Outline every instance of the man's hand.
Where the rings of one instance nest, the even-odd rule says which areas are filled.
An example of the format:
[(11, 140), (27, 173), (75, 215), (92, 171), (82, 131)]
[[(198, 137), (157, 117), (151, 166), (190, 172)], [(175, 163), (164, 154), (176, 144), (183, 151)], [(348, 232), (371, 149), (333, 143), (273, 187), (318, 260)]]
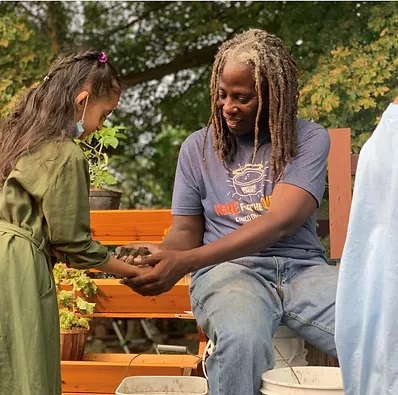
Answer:
[[(187, 262), (187, 251), (181, 251), (163, 250), (148, 256), (142, 257), (140, 264), (147, 266), (136, 268), (142, 272), (135, 277), (121, 280), (120, 282), (128, 286), (138, 293), (144, 296), (152, 296), (161, 294), (168, 291), (183, 277), (190, 272)], [(153, 268), (149, 270), (148, 266)]]

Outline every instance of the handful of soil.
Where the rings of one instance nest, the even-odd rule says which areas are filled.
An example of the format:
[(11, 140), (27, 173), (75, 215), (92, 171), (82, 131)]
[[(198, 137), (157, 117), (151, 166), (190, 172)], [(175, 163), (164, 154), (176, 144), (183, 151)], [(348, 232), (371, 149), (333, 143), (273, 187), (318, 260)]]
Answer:
[(116, 258), (130, 264), (134, 265), (138, 265), (141, 263), (137, 262), (136, 264), (135, 260), (137, 257), (142, 256), (150, 255), (151, 254), (150, 250), (146, 247), (133, 248), (120, 246), (122, 247), (120, 247), (116, 248), (115, 255)]
[[(146, 247), (133, 248), (120, 246), (116, 248), (114, 256), (119, 259), (129, 264), (134, 265), (140, 265), (140, 262), (135, 262), (135, 259), (140, 256), (150, 255), (151, 251)], [(99, 272), (89, 272), (88, 276), (91, 278), (102, 279), (115, 279), (120, 277), (109, 273)]]

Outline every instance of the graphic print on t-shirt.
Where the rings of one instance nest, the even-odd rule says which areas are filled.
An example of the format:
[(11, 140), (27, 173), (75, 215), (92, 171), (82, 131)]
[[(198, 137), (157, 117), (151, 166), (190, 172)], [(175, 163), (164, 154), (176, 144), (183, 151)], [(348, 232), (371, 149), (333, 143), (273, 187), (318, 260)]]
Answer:
[(263, 164), (246, 164), (246, 165), (235, 170), (232, 170), (232, 174), (233, 176), (232, 180), (229, 180), (226, 182), (232, 184), (234, 191), (232, 197), (242, 200), (243, 198), (248, 197), (252, 200), (259, 198), (263, 195), (264, 187), (264, 182), (269, 182), (266, 178), (265, 172), (268, 168), (268, 166), (264, 167)]
[(215, 213), (219, 216), (232, 215), (237, 223), (247, 222), (261, 215), (268, 209), (271, 199), (271, 195), (264, 197), (265, 183), (272, 183), (268, 178), (268, 161), (264, 164), (254, 164), (248, 163), (234, 170), (230, 169), (226, 182), (229, 184), (230, 188), (229, 196), (231, 196), (231, 201), (225, 204), (218, 204), (214, 205)]

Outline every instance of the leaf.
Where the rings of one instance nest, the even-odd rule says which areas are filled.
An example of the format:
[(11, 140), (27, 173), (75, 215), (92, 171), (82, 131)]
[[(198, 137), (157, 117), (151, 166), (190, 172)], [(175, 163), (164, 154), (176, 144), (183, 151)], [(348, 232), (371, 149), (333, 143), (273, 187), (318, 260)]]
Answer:
[(115, 177), (111, 174), (107, 174), (104, 178), (104, 182), (109, 185), (113, 185), (117, 183), (117, 181)]
[(74, 292), (72, 291), (62, 290), (60, 291), (59, 291), (57, 296), (58, 302), (58, 303), (61, 307), (68, 308), (73, 308), (74, 300)]
[(95, 303), (91, 303), (86, 301), (80, 297), (77, 297), (76, 300), (76, 305), (79, 312), (79, 313), (84, 314), (93, 314), (96, 305)]
[(77, 326), (78, 326), (82, 328), (89, 329), (89, 323), (91, 320), (89, 318), (85, 317), (79, 317), (77, 321)]
[(118, 145), (118, 139), (116, 137), (112, 137), (112, 138), (107, 139), (107, 146), (113, 146), (111, 147), (116, 148)]

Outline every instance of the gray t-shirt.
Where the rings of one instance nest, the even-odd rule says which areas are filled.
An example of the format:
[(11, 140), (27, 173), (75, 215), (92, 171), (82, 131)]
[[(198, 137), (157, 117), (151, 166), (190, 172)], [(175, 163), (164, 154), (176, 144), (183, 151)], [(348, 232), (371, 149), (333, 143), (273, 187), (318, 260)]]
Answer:
[[(266, 136), (260, 136), (260, 144), (254, 163), (252, 163), (254, 142), (253, 134), (238, 138), (238, 147), (234, 160), (225, 168), (213, 150), (213, 136), (211, 128), (204, 148), (205, 163), (202, 158), (205, 128), (190, 135), (181, 146), (176, 173), (172, 205), (172, 215), (204, 215), (205, 221), (204, 244), (209, 243), (226, 235), (247, 222), (265, 213), (270, 203), (275, 184), (270, 181), (269, 169), (271, 146)], [(316, 200), (319, 207), (325, 188), (326, 164), (330, 144), (328, 132), (320, 125), (299, 119), (297, 123), (298, 153), (292, 162), (286, 166), (282, 182), (294, 185), (308, 191)], [(316, 257), (324, 258), (324, 250), (316, 234), (316, 212), (291, 236), (283, 239), (275, 245), (260, 252), (255, 256), (276, 256), (309, 259)]]

